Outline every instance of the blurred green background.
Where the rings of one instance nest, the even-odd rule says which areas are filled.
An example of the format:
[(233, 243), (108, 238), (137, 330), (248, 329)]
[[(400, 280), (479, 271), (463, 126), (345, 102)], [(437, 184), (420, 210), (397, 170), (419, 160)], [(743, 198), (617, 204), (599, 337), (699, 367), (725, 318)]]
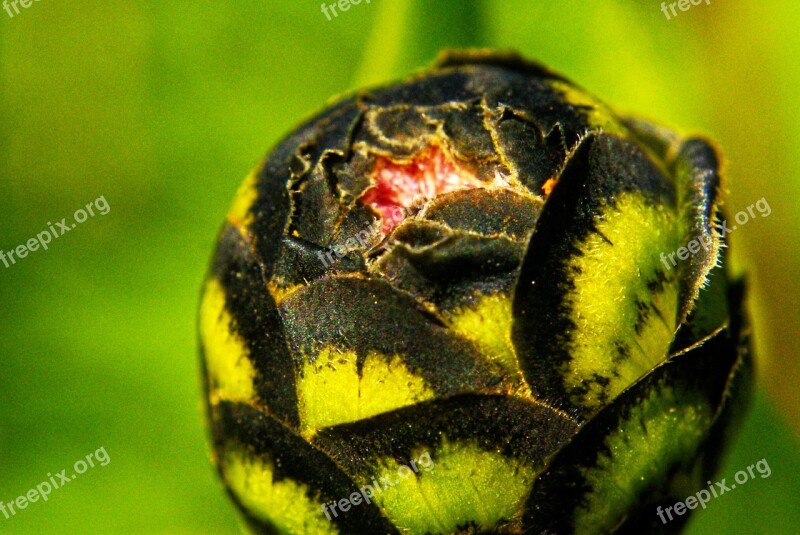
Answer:
[(727, 158), (727, 208), (731, 214), (764, 197), (772, 208), (770, 217), (754, 219), (731, 235), (735, 265), (748, 273), (759, 360), (759, 384), (753, 408), (720, 477), (732, 478), (735, 471), (766, 457), (773, 473), (714, 501), (691, 522), (689, 533), (800, 533), (800, 372), (798, 327), (800, 316), (800, 218), (800, 122), (797, 93), (800, 82), (800, 11), (789, 0), (705, 2), (667, 21), (657, 1), (533, 2), (529, 0), (441, 1), (371, 0), (327, 21), (318, 1), (162, 2), (107, 1), (81, 4), (44, 0), (12, 17), (0, 10), (0, 249), (9, 250), (102, 195), (112, 208), (8, 269), (0, 264), (0, 500), (7, 502), (102, 446), (112, 459), (7, 520), (0, 515), (0, 533), (238, 533), (236, 518), (208, 462), (196, 354), (195, 313), (199, 289), (216, 234), (240, 181), (280, 137), (334, 96), (363, 84), (394, 79), (430, 62), (438, 49), (447, 46), (511, 47), (562, 72), (616, 108), (717, 139)]

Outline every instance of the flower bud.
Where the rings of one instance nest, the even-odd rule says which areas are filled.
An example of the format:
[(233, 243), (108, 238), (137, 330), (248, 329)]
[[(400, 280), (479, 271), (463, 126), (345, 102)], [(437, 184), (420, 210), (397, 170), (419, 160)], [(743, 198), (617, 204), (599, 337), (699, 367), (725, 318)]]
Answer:
[(719, 157), (708, 140), (683, 137), (648, 122), (622, 117), (562, 76), (510, 53), (450, 52), (425, 73), (393, 85), (358, 92), (333, 104), (285, 138), (242, 186), (220, 235), (203, 294), (199, 317), (202, 359), (214, 458), (224, 482), (250, 529), (263, 533), (589, 533), (661, 529), (655, 507), (681, 499), (675, 481), (706, 487), (728, 427), (748, 393), (750, 361), (741, 282), (729, 280), (718, 229)]

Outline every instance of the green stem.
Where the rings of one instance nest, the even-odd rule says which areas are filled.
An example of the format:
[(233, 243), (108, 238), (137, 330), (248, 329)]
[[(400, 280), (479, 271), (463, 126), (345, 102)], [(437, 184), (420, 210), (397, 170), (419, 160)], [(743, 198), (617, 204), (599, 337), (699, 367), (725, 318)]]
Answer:
[(386, 82), (430, 64), (440, 50), (447, 48), (463, 48), (483, 46), (484, 41), (481, 22), (483, 0), (471, 0), (467, 2), (452, 0), (387, 0), (376, 5), (377, 12), (364, 55), (355, 77), (356, 88)]

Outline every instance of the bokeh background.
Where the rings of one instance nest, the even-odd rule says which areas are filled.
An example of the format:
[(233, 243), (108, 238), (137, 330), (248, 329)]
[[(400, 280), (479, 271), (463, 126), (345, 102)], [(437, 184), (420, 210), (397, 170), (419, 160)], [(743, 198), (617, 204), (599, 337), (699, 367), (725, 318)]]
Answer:
[(754, 219), (731, 235), (734, 263), (750, 280), (760, 380), (751, 413), (726, 461), (722, 478), (765, 457), (773, 472), (711, 502), (691, 523), (689, 533), (800, 533), (800, 337), (800, 247), (800, 112), (797, 93), (800, 82), (800, 12), (790, 0), (705, 2), (667, 21), (657, 1), (373, 0), (328, 21), (315, 0), (152, 2), (114, 0), (80, 3), (44, 0), (11, 18), (0, 10), (0, 249), (9, 250), (102, 195), (112, 208), (8, 269), (0, 265), (0, 499), (7, 502), (101, 446), (112, 462), (92, 470), (8, 520), (0, 516), (0, 533), (238, 533), (237, 520), (209, 464), (201, 409), (195, 326), (197, 299), (214, 238), (240, 181), (284, 133), (342, 91), (399, 77), (431, 62), (439, 48), (450, 46), (514, 48), (561, 71), (619, 110), (715, 138), (727, 156), (727, 208), (731, 214), (764, 197), (772, 209), (770, 217)]

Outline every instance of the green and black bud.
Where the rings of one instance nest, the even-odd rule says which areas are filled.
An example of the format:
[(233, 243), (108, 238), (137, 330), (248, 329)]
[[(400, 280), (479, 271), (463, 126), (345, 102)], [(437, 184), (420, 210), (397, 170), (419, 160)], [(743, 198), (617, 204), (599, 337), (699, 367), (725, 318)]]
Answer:
[[(682, 137), (647, 122), (623, 118), (560, 75), (510, 54), (460, 52), (445, 54), (432, 69), (395, 85), (360, 91), (334, 104), (287, 136), (242, 186), (218, 241), (200, 308), (200, 338), (214, 458), (227, 489), (254, 533), (375, 534), (668, 532), (680, 530), (687, 517), (663, 524), (655, 509), (701, 489), (713, 474), (730, 427), (749, 391), (751, 365), (741, 283), (728, 278), (718, 229), (719, 157), (707, 140)], [(689, 257), (674, 254), (689, 242), (698, 244)]]

